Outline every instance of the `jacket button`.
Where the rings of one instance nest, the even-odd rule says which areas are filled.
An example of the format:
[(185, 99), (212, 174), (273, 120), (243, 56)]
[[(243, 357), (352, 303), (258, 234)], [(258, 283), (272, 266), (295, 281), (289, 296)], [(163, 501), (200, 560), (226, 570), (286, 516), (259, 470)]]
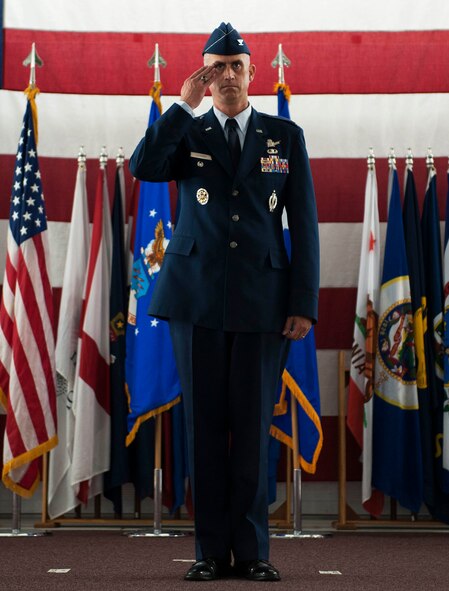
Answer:
[(230, 247), (234, 249), (235, 248), (238, 246), (237, 242), (233, 241), (231, 242), (230, 243)]
[(232, 192), (232, 196), (237, 196), (239, 195), (239, 191), (236, 189), (235, 188)]
[(238, 214), (234, 214), (232, 217), (232, 220), (235, 222), (239, 221), (239, 219), (240, 219)]

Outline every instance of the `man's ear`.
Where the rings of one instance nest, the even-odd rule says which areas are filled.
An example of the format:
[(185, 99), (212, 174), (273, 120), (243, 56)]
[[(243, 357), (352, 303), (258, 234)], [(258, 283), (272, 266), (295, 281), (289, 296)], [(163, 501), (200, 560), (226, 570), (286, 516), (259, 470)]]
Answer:
[(253, 64), (250, 64), (249, 69), (249, 81), (252, 82), (255, 76), (256, 68), (257, 67)]

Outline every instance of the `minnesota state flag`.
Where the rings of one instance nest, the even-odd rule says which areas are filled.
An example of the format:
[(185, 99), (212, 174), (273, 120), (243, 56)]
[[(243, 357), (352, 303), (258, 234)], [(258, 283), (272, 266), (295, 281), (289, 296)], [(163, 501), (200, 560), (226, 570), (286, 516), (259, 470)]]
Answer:
[[(127, 353), (125, 374), (129, 401), (128, 429), (127, 444), (131, 443), (141, 423), (147, 419), (168, 409), (180, 401), (181, 389), (174, 359), (168, 323), (147, 315), (148, 307), (172, 231), (169, 192), (167, 183), (141, 182), (134, 246), (134, 258), (131, 281), (126, 338)], [(149, 127), (160, 117), (160, 83), (155, 82), (150, 94), (153, 99), (150, 112)]]
[(420, 430), (413, 325), (413, 314), (400, 199), (397, 171), (392, 169), (390, 183), (391, 190), (379, 309), (378, 336), (375, 371), (373, 415), (373, 452), (372, 483), (374, 487), (395, 499), (404, 507), (413, 512), (418, 512), (423, 499), (423, 481)]

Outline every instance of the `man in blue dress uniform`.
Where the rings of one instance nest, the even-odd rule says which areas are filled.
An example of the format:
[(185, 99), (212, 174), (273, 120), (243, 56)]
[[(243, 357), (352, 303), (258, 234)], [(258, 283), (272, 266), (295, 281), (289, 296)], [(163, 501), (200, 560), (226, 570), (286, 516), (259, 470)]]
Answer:
[[(222, 23), (210, 36), (203, 51), (204, 64), (183, 83), (179, 100), (148, 129), (129, 162), (132, 174), (143, 181), (177, 181), (178, 201), (175, 229), (166, 252), (149, 311), (152, 316), (168, 319), (184, 398), (188, 436), (188, 447), (194, 506), (197, 561), (184, 576), (188, 580), (212, 580), (232, 574), (256, 581), (279, 581), (279, 571), (269, 563), (267, 475), (269, 433), (277, 385), (285, 363), (290, 340), (303, 338), (318, 316), (319, 250), (316, 204), (310, 168), (302, 130), (291, 121), (257, 112), (248, 101), (248, 88), (256, 73), (246, 42), (230, 24)], [(291, 261), (284, 248), (282, 214), (285, 207), (291, 236)], [(196, 118), (193, 110), (199, 106), (209, 88), (214, 106), (206, 114)]]

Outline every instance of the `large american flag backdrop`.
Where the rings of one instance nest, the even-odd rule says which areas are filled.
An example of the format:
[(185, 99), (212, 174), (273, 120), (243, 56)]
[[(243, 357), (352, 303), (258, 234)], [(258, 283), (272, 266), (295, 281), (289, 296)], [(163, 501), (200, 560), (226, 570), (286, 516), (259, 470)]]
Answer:
[[(77, 166), (76, 155), (83, 144), (88, 155), (88, 194), (92, 216), (99, 151), (104, 143), (113, 157), (122, 145), (128, 158), (144, 131), (150, 106), (148, 94), (154, 75), (146, 66), (157, 41), (168, 66), (161, 71), (164, 110), (176, 100), (183, 80), (202, 64), (201, 51), (208, 34), (222, 21), (230, 21), (246, 39), (258, 70), (250, 89), (252, 105), (260, 111), (275, 114), (278, 108), (273, 88), (278, 72), (270, 66), (280, 42), (292, 65), (285, 73), (292, 92), (290, 104), (291, 118), (304, 128), (316, 187), (321, 237), (321, 286), (319, 320), (316, 330), (323, 423), (325, 443), (315, 479), (336, 480), (337, 351), (351, 349), (355, 308), (366, 173), (366, 157), (371, 146), (376, 154), (382, 238), (386, 227), (387, 157), (391, 146), (397, 151), (399, 176), (402, 180), (406, 149), (411, 147), (415, 157), (415, 175), (421, 203), (425, 192), (426, 177), (425, 156), (429, 146), (433, 148), (438, 176), (439, 209), (443, 216), (449, 146), (449, 7), (446, 0), (434, 0), (431, 4), (401, 0), (379, 0), (375, 2), (314, 0), (287, 0), (273, 5), (235, 0), (211, 3), (192, 0), (187, 5), (178, 0), (150, 3), (144, 0), (79, 0), (75, 3), (56, 3), (51, 0), (3, 0), (3, 68), (0, 95), (0, 278), (4, 268), (11, 182), (29, 72), (21, 65), (34, 43), (45, 65), (37, 70), (40, 168), (44, 180), (51, 252), (51, 278), (57, 306), (61, 288)], [(357, 453), (353, 448), (354, 468), (349, 477), (358, 477)], [(198, 110), (199, 114), (211, 106), (210, 96)], [(131, 180), (128, 173), (128, 195)]]

